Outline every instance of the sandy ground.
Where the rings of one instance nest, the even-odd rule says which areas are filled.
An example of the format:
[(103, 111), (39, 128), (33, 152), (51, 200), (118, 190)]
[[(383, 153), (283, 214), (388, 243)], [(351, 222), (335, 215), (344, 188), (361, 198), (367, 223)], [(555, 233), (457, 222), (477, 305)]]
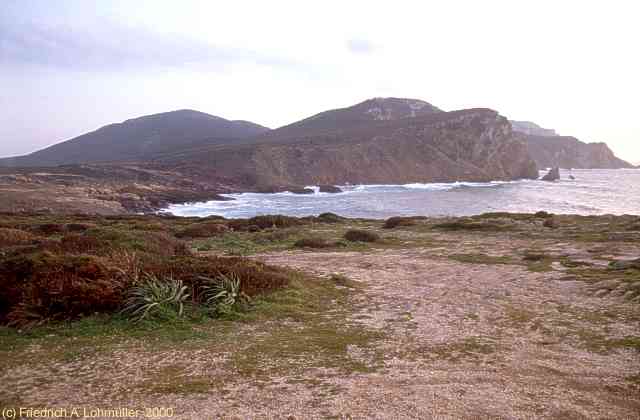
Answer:
[(593, 320), (588, 316), (614, 306), (621, 310), (624, 304), (591, 296), (584, 283), (560, 280), (562, 273), (532, 273), (521, 267), (506, 265), (462, 264), (427, 257), (420, 250), (383, 252), (369, 255), (355, 254), (313, 254), (268, 256), (267, 262), (324, 273), (338, 272), (366, 283), (368, 287), (362, 296), (358, 320), (390, 333), (383, 346), (386, 355), (384, 371), (373, 375), (335, 379), (344, 392), (333, 401), (326, 401), (327, 411), (333, 406), (333, 413), (372, 418), (546, 418), (637, 418), (640, 414), (640, 394), (624, 387), (624, 378), (640, 370), (640, 358), (636, 352), (624, 351), (602, 355), (580, 349), (571, 334), (582, 329), (620, 337), (637, 333), (638, 323)]

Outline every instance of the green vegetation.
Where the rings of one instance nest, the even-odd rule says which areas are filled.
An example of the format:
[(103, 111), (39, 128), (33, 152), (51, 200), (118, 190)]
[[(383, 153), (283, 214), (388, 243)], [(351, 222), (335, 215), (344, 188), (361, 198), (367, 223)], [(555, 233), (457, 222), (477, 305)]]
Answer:
[(250, 302), (250, 297), (241, 291), (241, 280), (234, 272), (227, 275), (221, 275), (216, 279), (202, 278), (209, 283), (202, 286), (203, 290), (203, 298), (204, 302), (208, 308), (218, 315), (224, 314), (228, 314), (238, 308), (240, 304), (244, 304)]
[(176, 237), (181, 238), (206, 238), (216, 236), (223, 234), (229, 230), (229, 229), (223, 222), (215, 222), (194, 223), (181, 230), (176, 233)]
[(464, 359), (478, 359), (489, 356), (497, 351), (497, 347), (494, 342), (487, 338), (483, 337), (468, 337), (458, 341), (438, 344), (422, 347), (415, 351), (416, 355), (430, 359), (443, 360), (454, 362), (458, 362)]
[(465, 263), (482, 264), (517, 264), (518, 262), (508, 256), (491, 256), (484, 254), (451, 254), (449, 258), (457, 261)]
[(407, 217), (391, 217), (384, 222), (383, 229), (392, 229), (398, 227), (416, 226), (416, 221), (425, 218)]
[(353, 229), (348, 231), (344, 234), (344, 238), (348, 241), (355, 242), (376, 242), (380, 240), (380, 236), (376, 233), (371, 231)]
[(476, 220), (469, 218), (462, 218), (457, 220), (448, 222), (434, 224), (432, 228), (448, 231), (498, 231), (516, 230), (518, 225), (501, 219), (492, 219), (494, 218)]
[[(170, 216), (93, 216), (6, 215), (0, 222), (0, 324), (28, 327), (86, 317), (94, 313), (113, 314), (121, 310), (132, 288), (140, 285), (144, 272), (162, 281), (169, 279), (183, 282), (193, 302), (201, 302), (203, 278), (216, 279), (221, 275), (240, 276), (242, 292), (250, 296), (264, 295), (288, 286), (288, 271), (266, 265), (241, 257), (267, 252), (296, 250), (365, 252), (378, 249), (428, 248), (434, 257), (442, 256), (465, 263), (521, 265), (535, 272), (554, 271), (552, 263), (559, 262), (569, 277), (596, 284), (607, 280), (612, 284), (593, 286), (596, 295), (615, 294), (632, 301), (640, 300), (639, 270), (635, 261), (613, 261), (608, 269), (584, 260), (545, 252), (542, 243), (531, 245), (542, 248), (506, 251), (504, 255), (489, 255), (475, 251), (458, 252), (448, 250), (454, 245), (447, 232), (469, 232), (469, 237), (480, 242), (487, 233), (528, 239), (532, 242), (563, 239), (585, 242), (618, 241), (621, 245), (638, 236), (634, 228), (640, 221), (637, 216), (564, 216), (539, 212), (534, 214), (489, 213), (471, 217), (440, 219), (420, 217), (392, 217), (384, 222), (343, 218), (330, 212), (319, 216), (299, 218), (275, 215), (229, 220), (216, 216), (204, 218), (182, 218)], [(615, 245), (590, 249), (593, 259), (606, 252), (617, 252)], [(555, 229), (544, 229), (543, 221), (558, 221)], [(393, 228), (393, 236), (379, 234)]]
[(186, 287), (181, 280), (170, 279), (160, 279), (152, 275), (147, 275), (142, 284), (132, 287), (127, 293), (127, 298), (124, 303), (123, 313), (127, 314), (134, 320), (139, 321), (148, 318), (172, 319), (182, 317), (185, 303), (189, 297)]
[(331, 243), (326, 240), (326, 239), (318, 237), (308, 237), (306, 238), (302, 238), (296, 241), (293, 246), (296, 248), (317, 248), (315, 249), (330, 248), (336, 245)]

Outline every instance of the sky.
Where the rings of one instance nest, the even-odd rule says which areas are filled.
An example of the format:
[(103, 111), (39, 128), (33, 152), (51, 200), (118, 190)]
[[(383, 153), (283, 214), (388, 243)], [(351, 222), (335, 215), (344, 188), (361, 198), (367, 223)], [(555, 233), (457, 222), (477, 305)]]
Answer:
[(605, 140), (619, 157), (640, 163), (640, 121), (636, 103), (640, 95), (640, 57), (638, 53), (640, 2), (620, 0), (598, 1), (547, 0), (349, 1), (206, 1), (120, 0), (95, 2), (80, 0), (3, 0), (0, 9), (0, 156), (25, 154), (109, 124), (144, 115), (179, 109), (193, 109), (230, 119), (244, 119), (275, 128), (326, 110), (348, 106), (373, 97), (401, 97), (421, 99), (445, 110), (479, 107), (492, 108), (511, 119), (532, 121), (588, 142)]

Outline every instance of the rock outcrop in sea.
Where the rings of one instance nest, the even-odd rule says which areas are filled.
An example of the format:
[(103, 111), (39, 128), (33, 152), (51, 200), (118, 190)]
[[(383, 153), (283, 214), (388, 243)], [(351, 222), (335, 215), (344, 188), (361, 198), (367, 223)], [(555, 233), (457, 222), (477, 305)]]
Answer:
[(541, 180), (546, 181), (555, 181), (560, 179), (560, 172), (558, 166), (554, 168), (550, 169), (547, 174), (542, 177)]

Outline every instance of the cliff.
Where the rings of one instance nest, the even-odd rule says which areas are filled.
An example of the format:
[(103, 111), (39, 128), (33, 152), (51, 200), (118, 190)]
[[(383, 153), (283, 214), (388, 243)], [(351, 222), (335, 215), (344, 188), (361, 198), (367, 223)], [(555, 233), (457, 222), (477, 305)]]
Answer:
[(287, 186), (314, 184), (440, 182), (506, 180), (538, 177), (537, 168), (519, 134), (514, 133), (507, 119), (488, 109), (473, 109), (445, 112), (424, 101), (400, 98), (373, 98), (349, 107), (325, 111), (273, 131), (252, 123), (228, 120), (195, 111), (185, 110), (147, 116), (108, 126), (24, 157), (4, 161), (5, 165), (38, 166), (52, 166), (62, 164), (109, 162), (108, 168), (130, 165), (143, 169), (165, 171), (180, 179), (184, 176), (204, 186), (224, 186), (224, 190), (277, 189)]
[(606, 169), (629, 168), (633, 167), (631, 164), (615, 156), (614, 154), (605, 143), (585, 143), (573, 137), (562, 136), (548, 137), (527, 135), (525, 139), (531, 155), (540, 168), (552, 167), (569, 168), (596, 169)]
[(157, 160), (156, 164), (166, 169), (178, 170), (197, 178), (224, 178), (230, 183), (259, 188), (292, 185), (317, 184), (397, 183), (507, 180), (522, 178), (538, 178), (537, 168), (520, 137), (514, 133), (507, 119), (488, 109), (473, 109), (450, 112), (435, 110), (417, 116), (405, 115), (381, 119), (378, 112), (368, 112), (367, 107), (358, 105), (361, 111), (372, 117), (367, 120), (360, 118), (343, 118), (335, 113), (325, 120), (333, 123), (318, 123), (321, 117), (312, 118), (272, 131), (246, 145), (225, 145), (167, 156)]
[(532, 122), (528, 121), (519, 121), (509, 120), (512, 126), (514, 131), (529, 135), (550, 137), (558, 135), (554, 129), (550, 129), (544, 128)]

